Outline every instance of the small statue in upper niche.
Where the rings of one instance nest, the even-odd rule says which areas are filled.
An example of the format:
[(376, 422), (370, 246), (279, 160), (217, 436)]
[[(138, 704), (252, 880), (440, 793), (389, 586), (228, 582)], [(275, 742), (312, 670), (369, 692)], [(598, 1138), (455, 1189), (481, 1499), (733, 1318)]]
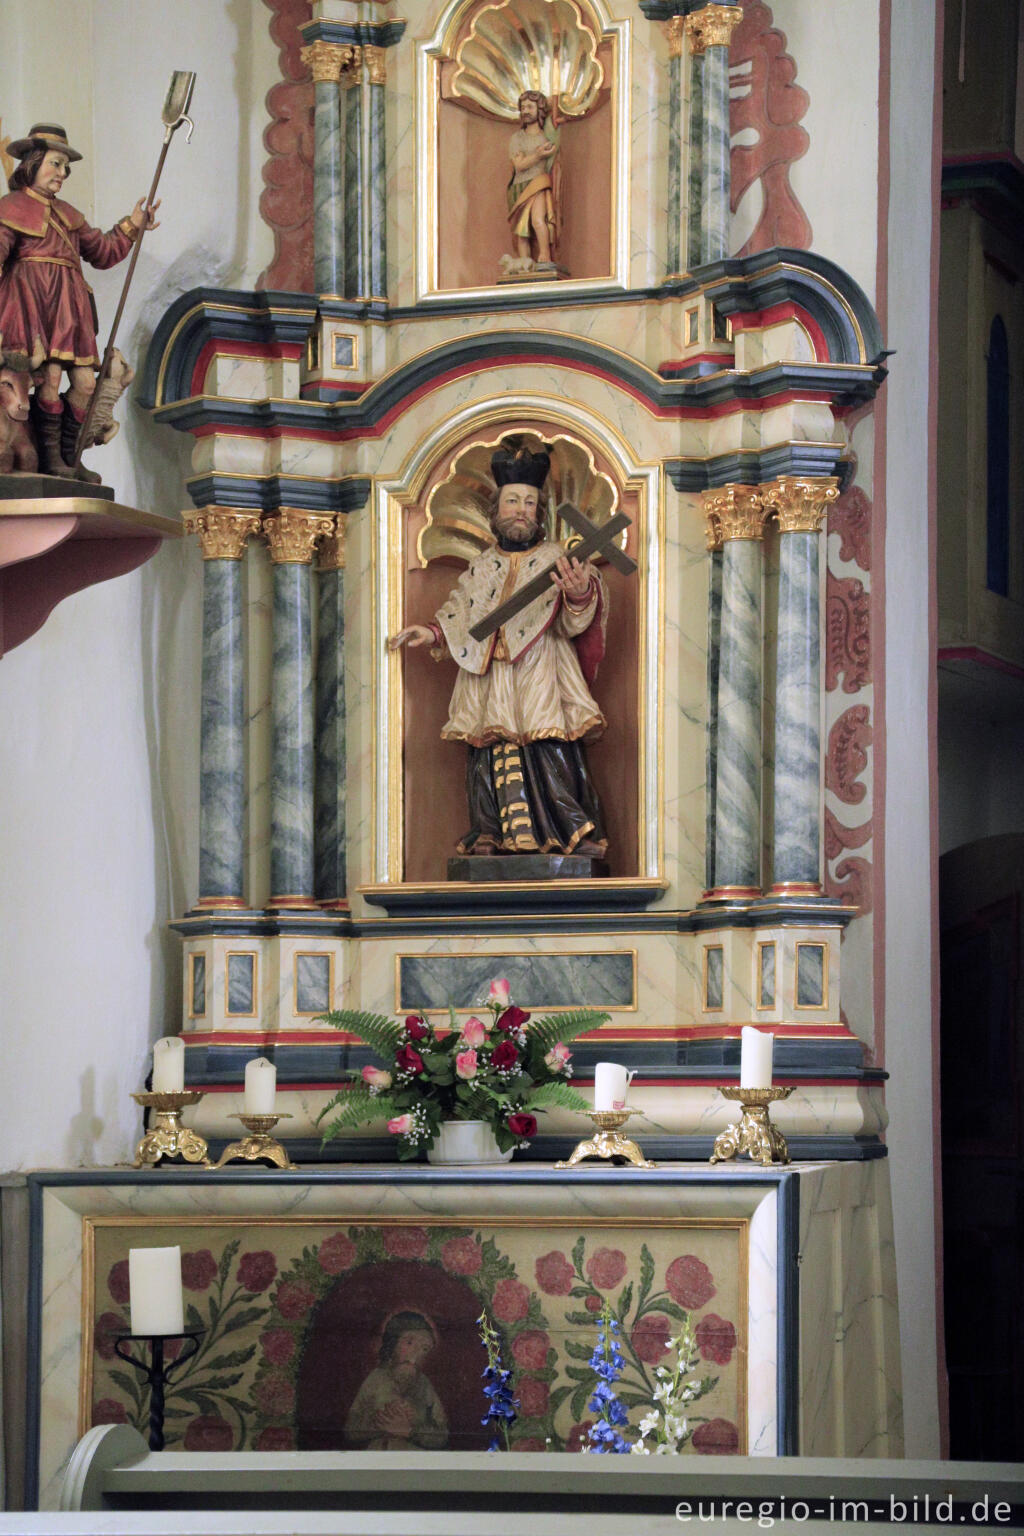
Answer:
[(507, 187), (508, 216), (516, 256), (502, 258), (502, 266), (507, 276), (534, 271), (554, 271), (560, 225), (561, 175), (558, 162), (559, 134), (548, 98), (540, 92), (531, 90), (522, 93), (517, 100), (521, 126), (510, 139), (511, 177)]

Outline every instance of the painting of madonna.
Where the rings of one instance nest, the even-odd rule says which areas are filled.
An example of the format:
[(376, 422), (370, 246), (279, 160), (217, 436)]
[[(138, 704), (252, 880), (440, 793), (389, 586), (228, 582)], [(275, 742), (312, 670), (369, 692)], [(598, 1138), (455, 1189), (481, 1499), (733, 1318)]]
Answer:
[(449, 1444), (448, 1420), (438, 1395), (422, 1367), (438, 1343), (434, 1328), (421, 1312), (399, 1311), (389, 1318), (382, 1332), (377, 1364), (359, 1386), (345, 1422), (345, 1441), (349, 1448), (374, 1450), (443, 1449)]

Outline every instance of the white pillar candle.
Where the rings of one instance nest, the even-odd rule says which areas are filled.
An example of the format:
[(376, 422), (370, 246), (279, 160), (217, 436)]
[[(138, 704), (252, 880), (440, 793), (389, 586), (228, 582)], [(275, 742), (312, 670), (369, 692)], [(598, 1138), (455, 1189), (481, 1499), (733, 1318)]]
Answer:
[(153, 1054), (153, 1065), (152, 1092), (181, 1092), (184, 1088), (184, 1041), (179, 1037), (163, 1037), (155, 1043)]
[(276, 1067), (266, 1058), (261, 1057), (250, 1061), (246, 1064), (245, 1077), (243, 1111), (246, 1115), (267, 1115), (275, 1113)]
[(754, 1027), (744, 1026), (741, 1033), (741, 1060), (740, 1083), (741, 1088), (757, 1089), (770, 1087), (772, 1083), (773, 1053), (774, 1037), (772, 1033), (763, 1033)]
[(129, 1249), (129, 1275), (131, 1330), (133, 1334), (147, 1336), (183, 1333), (183, 1301), (180, 1245), (172, 1247)]
[(594, 1093), (594, 1111), (608, 1111), (621, 1109), (625, 1107), (628, 1086), (634, 1074), (622, 1066), (614, 1063), (602, 1062), (595, 1066)]

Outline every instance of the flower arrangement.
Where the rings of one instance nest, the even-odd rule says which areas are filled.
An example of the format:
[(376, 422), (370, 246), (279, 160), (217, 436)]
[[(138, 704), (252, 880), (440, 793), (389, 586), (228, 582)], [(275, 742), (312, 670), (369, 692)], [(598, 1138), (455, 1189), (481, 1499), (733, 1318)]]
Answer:
[(508, 980), (493, 980), (482, 1018), (474, 1015), (461, 1024), (450, 1006), (448, 1028), (438, 1028), (422, 1014), (409, 1014), (404, 1021), (358, 1011), (335, 1011), (320, 1016), (326, 1022), (361, 1039), (387, 1063), (386, 1067), (365, 1066), (352, 1085), (339, 1091), (321, 1111), (320, 1121), (337, 1109), (323, 1133), (324, 1144), (350, 1127), (372, 1119), (387, 1118), (388, 1130), (400, 1138), (398, 1156), (405, 1161), (430, 1148), (443, 1122), (451, 1120), (483, 1120), (489, 1125), (502, 1152), (527, 1143), (537, 1132), (536, 1112), (555, 1107), (587, 1113), (591, 1105), (571, 1085), (571, 1055), (565, 1042), (602, 1025), (610, 1015), (585, 1008), (532, 1020), (529, 1013), (511, 1003)]
[(609, 1302), (605, 1300), (598, 1318), (598, 1341), (590, 1357), (590, 1365), (599, 1379), (588, 1404), (589, 1408), (600, 1416), (590, 1425), (586, 1449), (593, 1453), (626, 1454), (634, 1448), (622, 1433), (622, 1429), (628, 1426), (627, 1409), (618, 1396), (615, 1388), (625, 1366), (618, 1339), (621, 1324), (613, 1313)]
[(692, 1436), (697, 1424), (706, 1422), (703, 1418), (691, 1419), (691, 1404), (706, 1394), (716, 1384), (717, 1378), (705, 1377), (698, 1379), (691, 1374), (699, 1366), (700, 1356), (696, 1334), (688, 1315), (684, 1313), (684, 1320), (672, 1342), (676, 1357), (674, 1367), (658, 1366), (654, 1372), (657, 1382), (653, 1392), (654, 1402), (651, 1411), (640, 1420), (638, 1438), (631, 1448), (634, 1454), (677, 1454)]
[(477, 1320), (481, 1341), (486, 1349), (488, 1362), (482, 1374), (485, 1384), (483, 1391), (488, 1401), (487, 1413), (480, 1423), (486, 1427), (490, 1424), (492, 1436), (488, 1449), (495, 1452), (501, 1448), (499, 1429), (503, 1437), (505, 1450), (509, 1450), (509, 1428), (516, 1421), (518, 1401), (513, 1399), (510, 1384), (513, 1371), (503, 1366), (501, 1354), (501, 1338), (485, 1309)]

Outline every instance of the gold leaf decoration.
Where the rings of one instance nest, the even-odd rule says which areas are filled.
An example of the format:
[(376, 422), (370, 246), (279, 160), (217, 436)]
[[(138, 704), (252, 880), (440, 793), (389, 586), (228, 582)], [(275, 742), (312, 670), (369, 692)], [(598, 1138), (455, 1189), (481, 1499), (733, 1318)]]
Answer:
[(478, 11), (467, 35), (457, 48), (452, 93), (469, 99), (497, 118), (518, 120), (518, 99), (524, 91), (540, 91), (551, 100), (557, 99), (559, 118), (582, 117), (594, 105), (604, 82), (604, 69), (597, 57), (599, 38), (584, 17), (577, 0), (501, 0)]

